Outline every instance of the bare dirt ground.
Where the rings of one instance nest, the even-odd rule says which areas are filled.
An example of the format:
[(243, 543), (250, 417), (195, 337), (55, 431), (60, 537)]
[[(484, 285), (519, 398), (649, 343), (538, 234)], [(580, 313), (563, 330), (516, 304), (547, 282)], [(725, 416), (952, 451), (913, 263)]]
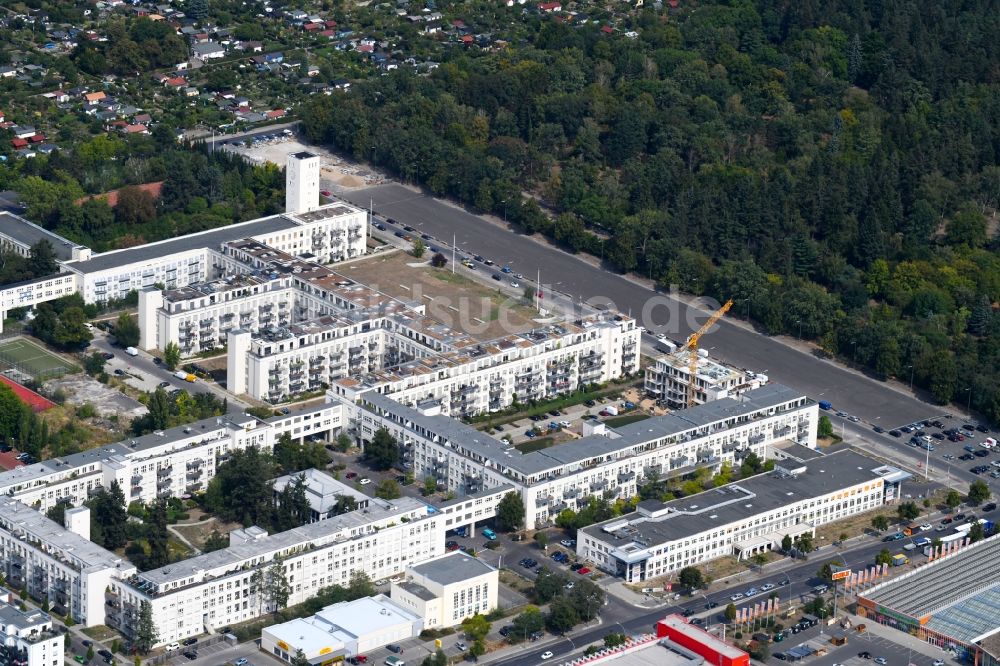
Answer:
[(536, 313), (524, 303), (506, 297), (487, 287), (458, 274), (452, 274), (449, 268), (437, 269), (425, 264), (429, 257), (419, 260), (400, 251), (339, 265), (335, 269), (347, 276), (395, 298), (420, 302), (427, 306), (428, 313), (452, 328), (463, 331), (480, 340), (491, 340), (507, 334), (526, 331), (539, 325), (531, 319)]
[(60, 388), (67, 394), (67, 402), (77, 405), (88, 403), (94, 406), (98, 414), (106, 418), (114, 416), (122, 423), (126, 423), (134, 418), (145, 415), (148, 411), (146, 407), (137, 401), (115, 389), (103, 384), (84, 374), (72, 374), (48, 381), (43, 385), (47, 391), (52, 392)]
[(278, 139), (269, 142), (260, 142), (252, 146), (239, 147), (227, 144), (224, 149), (243, 156), (250, 162), (258, 164), (269, 162), (283, 168), (287, 161), (287, 155), (295, 152), (306, 151), (319, 155), (321, 159), (321, 178), (332, 183), (337, 187), (351, 189), (380, 184), (386, 181), (386, 176), (369, 167), (350, 162), (319, 146), (303, 144), (294, 138)]
[(216, 517), (207, 516), (197, 510), (191, 510), (189, 520), (171, 526), (172, 530), (182, 535), (186, 540), (199, 549), (203, 549), (205, 542), (212, 533), (217, 530), (220, 534), (227, 535), (230, 531), (242, 527), (237, 523), (227, 523)]

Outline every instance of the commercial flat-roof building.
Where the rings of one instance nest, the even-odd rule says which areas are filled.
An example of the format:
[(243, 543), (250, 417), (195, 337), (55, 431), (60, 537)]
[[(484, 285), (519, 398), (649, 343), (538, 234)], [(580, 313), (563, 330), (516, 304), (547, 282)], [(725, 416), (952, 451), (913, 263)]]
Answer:
[(594, 493), (613, 498), (635, 497), (642, 477), (678, 475), (702, 466), (719, 467), (723, 462), (736, 463), (751, 451), (763, 459), (774, 445), (789, 441), (815, 448), (818, 406), (804, 395), (774, 383), (744, 394), (740, 400), (727, 398), (669, 415), (651, 418), (615, 428), (599, 425), (593, 434), (535, 452), (523, 453), (506, 442), (443, 415), (439, 401), (429, 400), (413, 407), (398, 403), (394, 396), (371, 390), (358, 393), (354, 402), (331, 390), (327, 397), (344, 405), (343, 421), (353, 427), (361, 441), (370, 441), (379, 428), (385, 428), (399, 441), (404, 462), (411, 465), (417, 478), (434, 477), (440, 486), (463, 496), (510, 483), (521, 496), (526, 508), (527, 529), (551, 523), (562, 509), (580, 509)]
[(647, 500), (640, 502), (636, 511), (580, 530), (577, 536), (577, 556), (629, 582), (644, 581), (727, 555), (743, 558), (778, 547), (784, 536), (796, 537), (804, 533), (813, 534), (817, 526), (876, 508), (886, 501), (886, 487), (895, 485), (904, 473), (847, 449), (802, 462), (790, 456), (778, 462), (773, 471), (670, 502)]
[(486, 614), (498, 607), (499, 572), (492, 566), (480, 559), (472, 557), (460, 551), (452, 553), (408, 567), (405, 573), (406, 580), (392, 583), (391, 597), (402, 606), (415, 612), (423, 619), (424, 627), (436, 629), (458, 625), (465, 619), (479, 613)]
[(287, 662), (292, 662), (299, 652), (312, 664), (324, 664), (365, 653), (394, 642), (402, 641), (419, 635), (424, 627), (421, 618), (384, 595), (379, 595), (331, 605), (312, 616), (266, 627), (261, 632), (261, 650)]
[(14, 606), (6, 603), (0, 603), (0, 661), (6, 664), (21, 666), (63, 666), (64, 650), (64, 638), (62, 634), (54, 630), (51, 617), (46, 613), (37, 609), (22, 611)]
[(953, 654), (957, 659), (977, 664), (997, 664), (1000, 659), (1000, 541), (1000, 534), (969, 545), (951, 554), (935, 559), (920, 567), (859, 594), (857, 607), (859, 615), (916, 636)]
[(749, 666), (750, 662), (749, 655), (743, 651), (696, 626), (691, 625), (685, 618), (673, 613), (656, 624), (656, 633), (657, 637), (666, 639), (702, 657), (707, 665), (716, 666)]

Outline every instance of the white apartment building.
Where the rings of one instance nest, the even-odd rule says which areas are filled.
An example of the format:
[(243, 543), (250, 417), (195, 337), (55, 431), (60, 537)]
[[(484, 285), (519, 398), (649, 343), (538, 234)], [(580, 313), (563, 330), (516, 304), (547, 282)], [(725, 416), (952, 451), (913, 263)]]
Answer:
[(137, 570), (129, 561), (112, 553), (47, 518), (41, 513), (4, 494), (0, 499), (0, 568), (8, 585), (15, 589), (24, 588), (36, 599), (48, 598), (55, 612), (64, 615), (69, 614), (77, 621), (87, 626), (105, 624), (105, 590), (116, 576), (130, 576)]
[(665, 575), (724, 556), (734, 555), (741, 559), (778, 547), (786, 534), (793, 538), (805, 533), (813, 534), (817, 526), (878, 507), (896, 495), (895, 487), (910, 475), (892, 467), (884, 466), (849, 449), (826, 455), (806, 449), (799, 458), (787, 454), (771, 472), (670, 502), (651, 500), (641, 501), (635, 512), (582, 529), (577, 533), (577, 556), (612, 574), (634, 583)]
[(445, 550), (440, 518), (425, 504), (407, 496), (390, 501), (373, 499), (367, 508), (273, 535), (256, 526), (230, 533), (230, 547), (110, 582), (108, 623), (128, 636), (133, 635), (141, 602), (150, 602), (160, 644), (176, 641), (212, 629), (253, 619), (273, 610), (273, 600), (267, 597), (266, 587), (256, 582), (261, 571), (266, 577), (277, 566), (290, 587), (288, 606), (303, 602), (323, 587), (335, 584), (347, 586), (354, 571), (363, 571), (375, 580), (400, 574), (407, 566), (441, 555)]
[(445, 414), (466, 415), (501, 409), (515, 401), (547, 398), (593, 383), (602, 383), (639, 370), (639, 330), (633, 319), (614, 313), (603, 313), (482, 342), (425, 314), (423, 304), (403, 302), (319, 264), (250, 238), (223, 244), (221, 255), (227, 277), (164, 292), (149, 288), (140, 292), (141, 345), (162, 348), (174, 341), (186, 355), (227, 344), (227, 389), (272, 402), (333, 386), (346, 398), (374, 387), (408, 404), (438, 399)]
[(16, 499), (43, 512), (58, 503), (79, 505), (95, 493), (117, 481), (124, 492), (126, 502), (138, 501), (145, 502), (204, 490), (220, 464), (233, 452), (251, 446), (271, 451), (277, 439), (286, 432), (299, 440), (313, 435), (332, 436), (341, 426), (341, 409), (338, 405), (320, 406), (261, 421), (255, 417), (233, 413), (110, 444), (103, 447), (41, 462), (0, 473), (0, 493)]
[[(657, 356), (652, 364), (645, 369), (644, 392), (672, 409), (687, 408), (690, 395), (694, 404), (702, 404), (726, 397), (735, 397), (746, 391), (758, 388), (769, 382), (766, 375), (729, 366), (710, 358), (706, 350), (700, 349), (696, 352), (687, 349)], [(692, 355), (698, 355), (692, 396), (690, 363)]]
[(480, 559), (472, 557), (460, 551), (456, 551), (435, 559), (407, 567), (405, 580), (392, 583), (391, 598), (402, 607), (412, 611), (422, 618), (424, 629), (437, 629), (459, 625), (465, 619), (480, 613), (485, 615), (498, 607), (499, 573), (497, 569)]
[(724, 462), (738, 464), (750, 451), (765, 459), (777, 443), (794, 442), (814, 449), (819, 406), (802, 394), (776, 383), (746, 393), (738, 400), (726, 398), (666, 416), (654, 417), (616, 428), (599, 425), (579, 439), (525, 454), (505, 442), (443, 415), (440, 405), (430, 400), (415, 408), (397, 403), (394, 396), (370, 390), (356, 394), (355, 403), (330, 390), (327, 399), (344, 404), (343, 423), (361, 444), (371, 440), (377, 430), (385, 427), (401, 445), (404, 464), (410, 466), (416, 478), (435, 477), (439, 485), (463, 496), (510, 484), (522, 495), (526, 510), (526, 528), (531, 529), (551, 523), (562, 509), (580, 509), (593, 494), (617, 499), (633, 497), (643, 477), (679, 475), (705, 465), (717, 468)]
[(221, 277), (224, 264), (217, 251), (226, 243), (244, 238), (251, 238), (293, 256), (308, 255), (318, 262), (327, 263), (361, 255), (365, 252), (367, 215), (364, 211), (339, 201), (308, 212), (281, 214), (139, 246), (92, 255), (88, 259), (64, 263), (65, 269), (77, 275), (77, 289), (88, 303), (124, 297), (129, 291), (147, 289), (161, 283), (169, 291)]
[(5, 603), (0, 606), (0, 661), (9, 666), (63, 666), (64, 650), (64, 638), (62, 634), (54, 630), (50, 616), (38, 609), (22, 611), (12, 605)]

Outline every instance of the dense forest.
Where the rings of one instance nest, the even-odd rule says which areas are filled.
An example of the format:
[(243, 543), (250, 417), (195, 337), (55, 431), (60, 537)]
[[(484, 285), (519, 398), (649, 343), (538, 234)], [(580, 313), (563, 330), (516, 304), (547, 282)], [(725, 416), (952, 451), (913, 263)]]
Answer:
[(946, 2), (828, 0), (711, 0), (669, 15), (645, 9), (632, 27), (639, 36), (605, 35), (595, 23), (576, 27), (559, 20), (539, 18), (533, 42), (494, 53), (457, 53), (426, 78), (402, 72), (359, 83), (346, 94), (313, 100), (300, 115), (309, 136), (474, 207), (550, 236), (568, 248), (601, 256), (609, 268), (634, 271), (692, 293), (737, 300), (731, 315), (752, 318), (764, 332), (800, 335), (883, 378), (897, 377), (925, 387), (939, 402), (970, 403), (994, 420), (1000, 419), (1000, 318), (993, 313), (1000, 294), (995, 218), (1000, 192), (1000, 169), (997, 165), (1000, 113), (1000, 10), (989, 0)]
[[(0, 167), (0, 189), (16, 189), (27, 206), (27, 218), (72, 240), (100, 251), (126, 247), (196, 232), (283, 211), (284, 177), (276, 166), (253, 166), (225, 151), (190, 150), (176, 141), (173, 131), (160, 125), (148, 136), (118, 137), (102, 133), (78, 144), (72, 152), (57, 151), (49, 155)], [(138, 185), (162, 182), (158, 198)], [(109, 206), (107, 198), (98, 195), (118, 189), (117, 206)]]

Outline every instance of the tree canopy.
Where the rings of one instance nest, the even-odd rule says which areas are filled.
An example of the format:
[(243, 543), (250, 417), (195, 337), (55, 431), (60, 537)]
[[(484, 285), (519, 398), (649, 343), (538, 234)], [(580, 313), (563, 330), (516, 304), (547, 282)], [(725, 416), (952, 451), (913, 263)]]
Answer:
[(501, 215), (522, 230), (542, 233), (571, 251), (590, 252), (608, 264), (696, 294), (737, 300), (733, 315), (752, 318), (765, 332), (800, 335), (884, 378), (910, 376), (938, 401), (967, 400), (994, 419), (1000, 417), (1000, 322), (991, 305), (1000, 301), (1000, 263), (992, 219), (1000, 200), (1000, 86), (995, 77), (1000, 55), (994, 44), (996, 7), (986, 0), (952, 3), (775, 2), (736, 3), (711, 0), (664, 15), (648, 4), (628, 19), (632, 35), (602, 33), (602, 20), (579, 26), (545, 15), (534, 20), (516, 49), (456, 52), (426, 77), (402, 69), (356, 83), (347, 93), (307, 100), (301, 113), (305, 135), (482, 211)]

